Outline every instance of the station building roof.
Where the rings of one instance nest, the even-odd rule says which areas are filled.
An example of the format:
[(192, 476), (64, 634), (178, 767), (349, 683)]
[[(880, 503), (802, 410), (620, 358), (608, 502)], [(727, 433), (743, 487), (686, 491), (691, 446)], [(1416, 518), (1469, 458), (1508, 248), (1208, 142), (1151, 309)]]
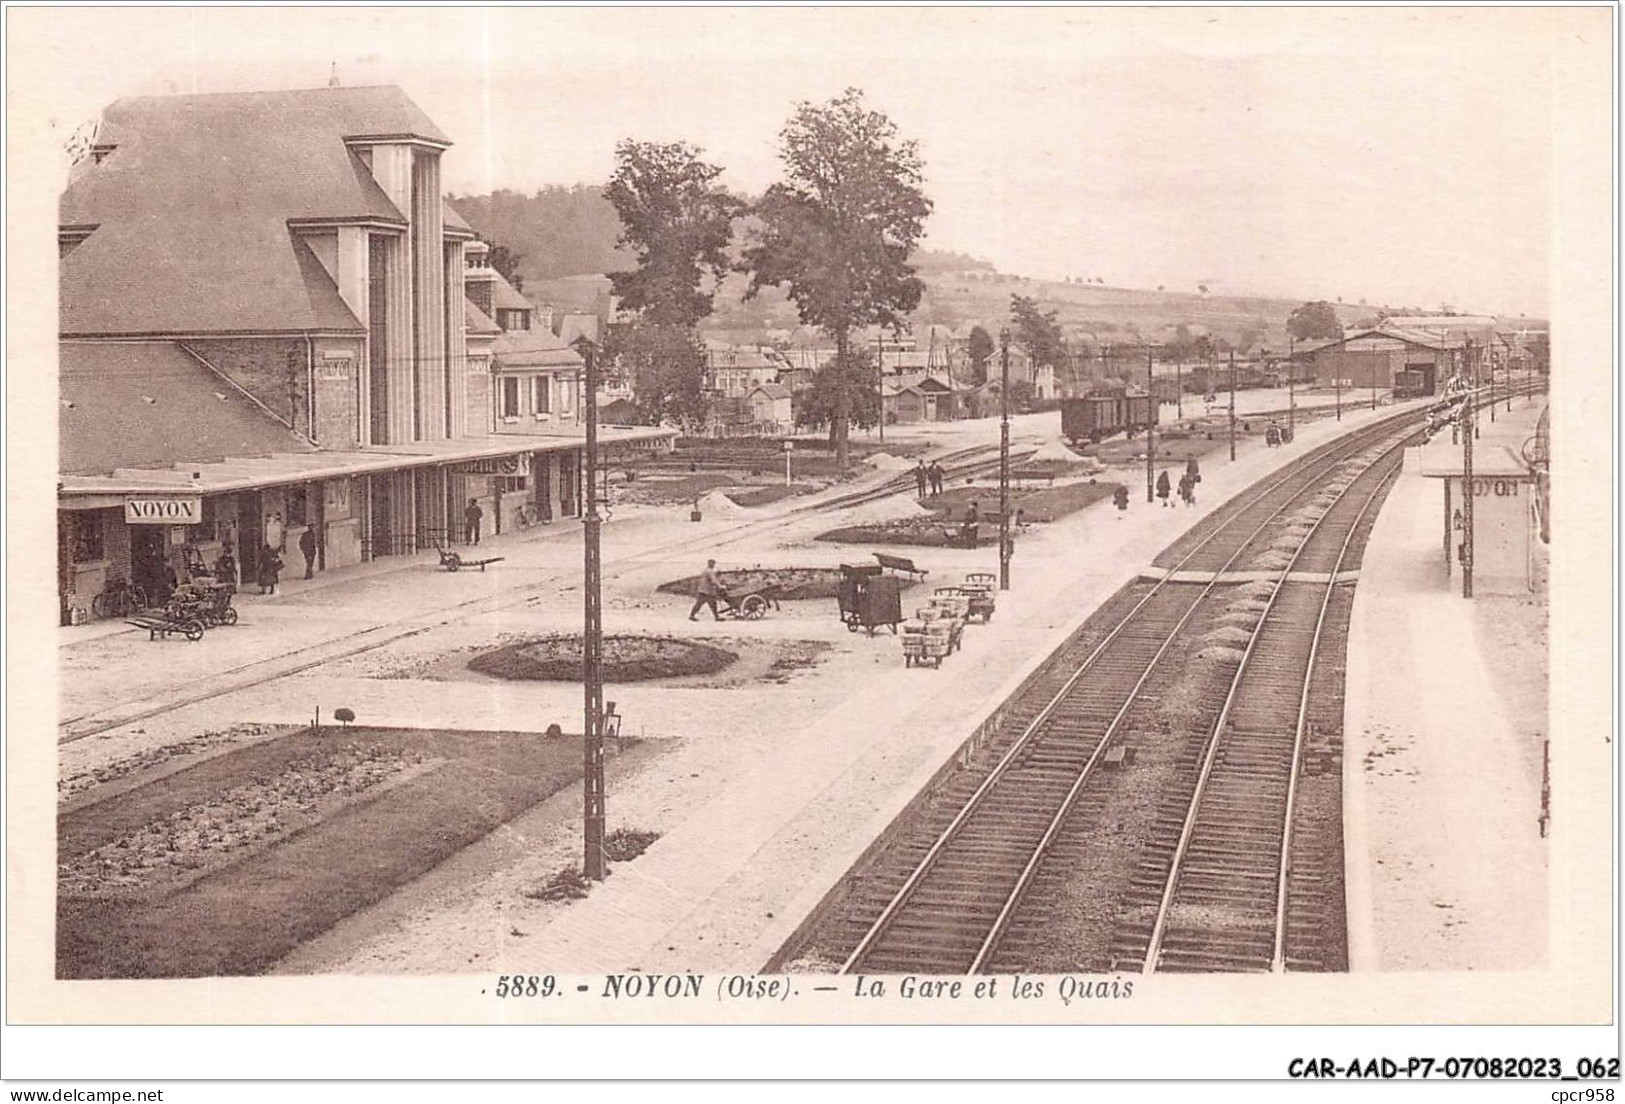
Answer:
[(315, 447), (173, 342), (62, 342), (59, 350), (59, 470), (66, 475), (108, 475), (120, 468), (166, 467), (238, 457), (315, 452)]

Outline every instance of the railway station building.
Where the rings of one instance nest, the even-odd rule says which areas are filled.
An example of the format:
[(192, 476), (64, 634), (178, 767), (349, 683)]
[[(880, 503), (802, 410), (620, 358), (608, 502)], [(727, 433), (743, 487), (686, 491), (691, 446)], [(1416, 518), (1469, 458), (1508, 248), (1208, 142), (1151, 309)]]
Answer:
[[(525, 339), (528, 305), (483, 300), (483, 245), (441, 195), (441, 161), (453, 143), (399, 88), (327, 88), (313, 90), (122, 99), (107, 107), (87, 155), (74, 168), (60, 203), (58, 573), (65, 621), (116, 578), (144, 584), (231, 547), (243, 577), (252, 577), (267, 532), (277, 532), (288, 569), (302, 568), (297, 542), (307, 528), (315, 531), (318, 571), (461, 540), (463, 509), (471, 498), (483, 505), (486, 532), (510, 527), (520, 506), (530, 503), (543, 518), (578, 515), (582, 448), (580, 355), (551, 338)], [(624, 428), (604, 432), (606, 451), (667, 446), (671, 430)], [(499, 416), (506, 372), (528, 386), (530, 418)]]

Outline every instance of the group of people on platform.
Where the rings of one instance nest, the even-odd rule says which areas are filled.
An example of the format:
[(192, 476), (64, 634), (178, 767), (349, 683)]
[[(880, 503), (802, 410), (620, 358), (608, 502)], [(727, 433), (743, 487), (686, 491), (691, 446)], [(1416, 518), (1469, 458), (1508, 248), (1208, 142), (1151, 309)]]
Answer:
[(938, 497), (943, 493), (946, 472), (935, 459), (928, 466), (923, 459), (918, 461), (914, 472), (917, 488), (917, 497), (922, 501), (929, 497)]

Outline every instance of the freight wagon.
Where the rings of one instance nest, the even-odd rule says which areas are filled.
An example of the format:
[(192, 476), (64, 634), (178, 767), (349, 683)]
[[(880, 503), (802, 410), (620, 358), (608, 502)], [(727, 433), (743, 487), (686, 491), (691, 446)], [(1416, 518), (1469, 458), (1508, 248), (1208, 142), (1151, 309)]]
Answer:
[(1157, 416), (1155, 405), (1148, 394), (1123, 389), (1099, 388), (1085, 395), (1061, 401), (1062, 433), (1071, 443), (1096, 442), (1120, 432), (1137, 433), (1155, 423)]

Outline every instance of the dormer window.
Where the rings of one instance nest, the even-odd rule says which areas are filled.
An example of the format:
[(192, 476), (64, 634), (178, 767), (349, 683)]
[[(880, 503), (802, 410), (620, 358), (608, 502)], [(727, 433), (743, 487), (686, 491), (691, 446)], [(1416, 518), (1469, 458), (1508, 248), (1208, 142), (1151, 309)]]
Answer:
[(497, 323), (504, 332), (523, 331), (531, 330), (530, 319), (530, 311), (515, 309), (499, 309), (497, 313)]

